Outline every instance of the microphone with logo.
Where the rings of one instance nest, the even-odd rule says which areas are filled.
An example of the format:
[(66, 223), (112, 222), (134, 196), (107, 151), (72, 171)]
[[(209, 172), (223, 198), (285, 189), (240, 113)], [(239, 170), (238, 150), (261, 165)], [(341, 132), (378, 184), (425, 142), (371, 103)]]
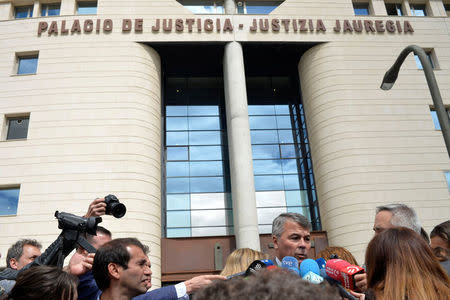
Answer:
[(297, 275), (299, 275), (299, 265), (298, 260), (294, 257), (290, 256), (286, 256), (282, 259), (281, 266), (281, 267), (290, 271)]
[[(271, 262), (270, 260), (266, 260), (266, 263), (261, 260), (256, 260), (252, 262), (246, 270), (238, 273), (227, 276), (226, 278), (229, 279), (236, 277), (243, 276), (241, 277), (246, 277), (256, 273), (257, 272), (263, 269), (268, 268), (268, 265), (269, 267)], [(272, 265), (273, 267), (273, 262)]]
[(304, 259), (300, 265), (300, 276), (305, 280), (312, 283), (318, 284), (322, 282), (323, 282), (323, 278), (320, 275), (320, 270), (319, 266), (315, 260), (311, 259)]
[(346, 261), (341, 259), (331, 259), (326, 262), (326, 266), (325, 270), (327, 275), (333, 279), (337, 281), (344, 287), (351, 290), (355, 290), (355, 282), (354, 275), (364, 273), (365, 271), (361, 266), (352, 265)]

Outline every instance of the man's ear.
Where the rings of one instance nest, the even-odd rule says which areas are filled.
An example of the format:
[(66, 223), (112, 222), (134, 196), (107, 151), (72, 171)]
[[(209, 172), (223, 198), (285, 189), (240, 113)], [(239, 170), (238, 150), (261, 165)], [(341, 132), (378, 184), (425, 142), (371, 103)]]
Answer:
[(109, 263), (108, 266), (108, 271), (110, 276), (114, 279), (119, 280), (120, 278), (122, 267), (114, 263)]
[(274, 235), (272, 235), (273, 242), (274, 248), (274, 249), (278, 249), (278, 240), (276, 236)]
[(11, 258), (9, 262), (11, 269), (13, 269), (17, 270), (18, 268), (18, 262), (15, 258)]

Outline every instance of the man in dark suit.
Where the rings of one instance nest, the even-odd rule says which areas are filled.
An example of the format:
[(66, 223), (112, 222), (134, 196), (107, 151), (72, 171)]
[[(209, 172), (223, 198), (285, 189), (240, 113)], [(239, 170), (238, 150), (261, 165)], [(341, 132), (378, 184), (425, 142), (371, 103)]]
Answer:
[(306, 217), (297, 213), (283, 213), (274, 219), (272, 226), (272, 236), (276, 255), (275, 260), (280, 267), (282, 259), (286, 256), (291, 256), (296, 258), (300, 264), (304, 259), (308, 258), (308, 252), (311, 248), (310, 223)]

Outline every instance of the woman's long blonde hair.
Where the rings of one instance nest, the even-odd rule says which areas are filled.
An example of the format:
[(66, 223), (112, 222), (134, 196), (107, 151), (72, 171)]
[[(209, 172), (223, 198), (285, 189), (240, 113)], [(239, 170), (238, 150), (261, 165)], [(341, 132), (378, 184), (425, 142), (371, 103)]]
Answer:
[(220, 275), (227, 276), (241, 272), (246, 270), (251, 263), (256, 260), (265, 259), (269, 258), (268, 254), (263, 253), (249, 248), (241, 248), (235, 250), (229, 255), (227, 259), (226, 264)]
[(449, 279), (446, 273), (442, 268), (430, 248), (425, 242), (417, 233), (410, 229), (402, 227), (394, 228), (388, 229), (377, 235), (370, 241), (366, 253), (366, 260), (368, 288), (374, 292), (377, 300), (385, 300), (395, 299), (402, 300), (406, 299), (413, 300), (449, 300), (450, 286)]

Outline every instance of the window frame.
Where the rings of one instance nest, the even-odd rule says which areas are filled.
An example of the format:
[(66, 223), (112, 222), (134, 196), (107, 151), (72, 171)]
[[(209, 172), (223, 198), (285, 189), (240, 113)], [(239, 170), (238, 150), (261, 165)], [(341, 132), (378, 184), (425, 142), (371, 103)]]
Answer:
[[(98, 12), (98, 1), (96, 0), (77, 0), (76, 3), (76, 15), (96, 15)], [(89, 7), (88, 4), (94, 4), (95, 2), (95, 13), (80, 13), (79, 8), (80, 10), (80, 5), (81, 3), (81, 7)]]
[[(38, 71), (39, 57), (39, 51), (28, 51), (26, 52), (16, 52), (15, 54), (15, 58), (13, 71), (13, 75), (18, 76), (36, 75)], [(36, 63), (35, 65), (34, 72), (24, 73), (20, 73), (21, 61), (25, 59), (36, 59)]]
[[(405, 16), (405, 13), (404, 8), (401, 2), (385, 2), (386, 11), (388, 16)], [(389, 10), (390, 11), (388, 6), (390, 6), (395, 9), (396, 14), (389, 14)], [(400, 11), (400, 14), (397, 13)]]
[[(353, 11), (355, 16), (368, 16), (372, 15), (371, 3), (368, 1), (353, 1), (352, 3)], [(358, 9), (363, 9), (367, 8), (367, 14), (357, 14), (356, 11)], [(363, 6), (365, 7), (362, 7)]]
[[(9, 114), (5, 115), (4, 122), (3, 121), (4, 127), (3, 125), (4, 129), (2, 133), (2, 141), (12, 141), (27, 140), (29, 137), (30, 116), (30, 113), (18, 113), (14, 114)], [(28, 124), (26, 130), (26, 135), (25, 137), (15, 138), (8, 138), (10, 127), (10, 122), (19, 119), (26, 119), (28, 120)]]
[[(61, 14), (61, 2), (51, 2), (47, 3), (41, 3), (40, 6), (40, 16), (43, 17), (60, 16)], [(54, 15), (48, 15), (48, 11), (50, 6), (55, 6), (57, 5), (58, 7), (58, 14)], [(44, 7), (45, 9), (45, 15), (44, 12)]]
[[(426, 3), (409, 3), (410, 10), (411, 12), (411, 16), (424, 17), (430, 16)], [(417, 16), (416, 11), (423, 11), (423, 14), (425, 15), (418, 15)], [(418, 7), (423, 7), (423, 9), (418, 9)]]
[[(33, 16), (34, 5), (17, 5), (19, 6), (14, 6), (14, 19), (25, 19), (32, 18)], [(25, 17), (17, 17), (17, 9), (21, 9), (26, 8), (27, 10), (27, 16)]]
[[(424, 49), (425, 52), (429, 61), (431, 64), (433, 70), (440, 70), (436, 54), (435, 53), (434, 49), (430, 48), (426, 49)], [(418, 56), (416, 55), (414, 55), (415, 60), (416, 64), (418, 70), (423, 70), (423, 67), (421, 62)]]
[[(430, 115), (431, 115), (434, 126), (434, 129), (440, 131), (442, 130), (440, 126), (439, 120), (437, 114), (437, 113), (434, 106), (430, 106)], [(450, 107), (447, 107), (446, 105), (445, 109), (449, 118), (450, 118)]]
[(0, 217), (17, 216), (18, 207), (20, 198), (20, 185), (15, 185), (15, 184), (13, 185), (4, 185), (0, 186), (0, 191), (5, 190), (13, 190), (18, 189), (18, 194), (17, 198), (16, 205), (15, 213), (7, 214), (2, 214), (0, 210)]

